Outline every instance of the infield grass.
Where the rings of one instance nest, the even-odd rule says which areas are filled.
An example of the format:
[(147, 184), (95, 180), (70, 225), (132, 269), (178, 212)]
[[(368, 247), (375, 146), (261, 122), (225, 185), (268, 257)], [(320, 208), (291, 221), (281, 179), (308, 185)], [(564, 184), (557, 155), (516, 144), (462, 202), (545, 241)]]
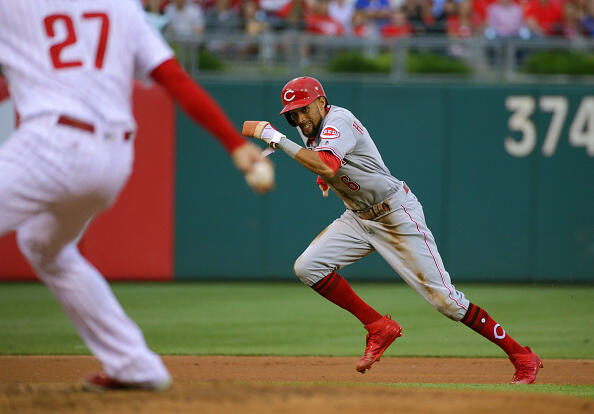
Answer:
[[(359, 322), (352, 316), (298, 283), (116, 283), (111, 286), (127, 313), (140, 325), (151, 348), (163, 355), (290, 355), (358, 356), (366, 333)], [(495, 285), (461, 284), (457, 287), (473, 302), (483, 307), (519, 342), (534, 347), (542, 358), (594, 359), (594, 286)], [(463, 325), (447, 319), (434, 310), (406, 285), (395, 283), (370, 284), (354, 283), (353, 287), (361, 297), (381, 312), (390, 314), (405, 328), (405, 335), (399, 339), (398, 346), (389, 348), (385, 356), (492, 357), (505, 357), (498, 348)], [(50, 354), (90, 354), (54, 299), (44, 285), (32, 283), (0, 284), (0, 354), (27, 355)], [(503, 384), (428, 384), (402, 383), (381, 385), (399, 387), (501, 391), (529, 391), (594, 399), (594, 385), (537, 385), (520, 389)]]
[[(370, 383), (321, 382), (312, 382), (315, 384), (326, 386), (334, 385), (341, 386), (349, 386), (358, 387), (364, 385), (368, 387), (410, 388), (418, 389), (420, 388), (440, 390), (489, 391), (518, 392), (525, 392), (547, 394), (555, 394), (564, 395), (582, 398), (594, 399), (594, 386), (590, 385), (567, 385), (533, 384), (527, 387), (508, 384), (473, 384), (451, 383), (384, 383), (380, 382)], [(299, 383), (283, 382), (282, 384), (297, 384)]]
[[(141, 327), (150, 346), (159, 353), (169, 355), (296, 355), (351, 356), (359, 355), (365, 331), (354, 317), (298, 283), (243, 283), (114, 283), (112, 288), (126, 311)], [(458, 286), (473, 303), (481, 306), (517, 340), (536, 349), (543, 358), (594, 358), (594, 286), (494, 285), (462, 284)], [(397, 283), (367, 284), (354, 283), (353, 287), (361, 297), (381, 312), (388, 313), (404, 327), (405, 335), (399, 339), (397, 350), (390, 347), (385, 356), (504, 357), (499, 349), (463, 325), (452, 321), (439, 314), (406, 285)], [(0, 354), (88, 354), (88, 351), (45, 286), (34, 283), (0, 284)]]

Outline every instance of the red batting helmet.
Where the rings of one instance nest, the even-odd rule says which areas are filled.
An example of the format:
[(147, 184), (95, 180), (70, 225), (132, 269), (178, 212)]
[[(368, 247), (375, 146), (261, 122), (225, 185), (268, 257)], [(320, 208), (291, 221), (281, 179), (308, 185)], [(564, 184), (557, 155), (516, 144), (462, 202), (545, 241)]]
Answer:
[(326, 104), (328, 101), (321, 83), (316, 79), (311, 77), (298, 77), (288, 82), (283, 88), (281, 93), (281, 97), (284, 107), (280, 114), (284, 114), (288, 122), (293, 126), (297, 126), (290, 117), (288, 111), (306, 106), (313, 102), (316, 99), (321, 96), (326, 98)]

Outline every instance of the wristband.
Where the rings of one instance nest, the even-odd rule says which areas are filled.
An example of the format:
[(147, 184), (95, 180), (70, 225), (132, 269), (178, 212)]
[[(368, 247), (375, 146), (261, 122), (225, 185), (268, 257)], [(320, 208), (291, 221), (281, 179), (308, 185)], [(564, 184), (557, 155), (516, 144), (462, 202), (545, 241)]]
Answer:
[(302, 147), (291, 140), (290, 140), (283, 136), (280, 140), (276, 145), (279, 148), (292, 158), (295, 158), (296, 155)]

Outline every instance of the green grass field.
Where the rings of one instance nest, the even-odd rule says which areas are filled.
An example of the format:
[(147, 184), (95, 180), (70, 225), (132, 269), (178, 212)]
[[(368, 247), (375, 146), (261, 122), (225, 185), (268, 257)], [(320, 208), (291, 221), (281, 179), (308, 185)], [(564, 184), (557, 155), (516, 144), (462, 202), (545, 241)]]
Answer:
[[(161, 354), (178, 355), (309, 355), (352, 356), (359, 355), (366, 331), (353, 316), (320, 297), (310, 289), (299, 284), (290, 283), (199, 283), (143, 284), (121, 283), (112, 284), (113, 290), (127, 312), (142, 328), (151, 347)], [(543, 358), (594, 358), (594, 286), (469, 285), (458, 286), (473, 302), (483, 307), (519, 342), (534, 347)], [(389, 349), (385, 356), (505, 357), (499, 349), (463, 325), (447, 319), (434, 310), (405, 284), (352, 284), (360, 296), (382, 313), (388, 313), (404, 327), (406, 333), (398, 342), (398, 346)], [(0, 292), (0, 354), (88, 354), (88, 351), (47, 289), (42, 284), (1, 284)]]
[[(121, 283), (112, 284), (113, 290), (127, 312), (141, 327), (151, 348), (163, 355), (295, 355), (359, 356), (366, 332), (352, 315), (321, 298), (310, 289), (296, 283), (199, 283), (143, 284)], [(594, 286), (497, 285), (460, 284), (459, 288), (475, 303), (483, 307), (520, 343), (530, 345), (544, 358), (594, 358)], [(383, 313), (389, 313), (405, 328), (405, 335), (398, 340), (398, 346), (389, 348), (385, 356), (494, 357), (506, 357), (498, 348), (469, 329), (440, 315), (405, 284), (356, 284), (352, 285), (359, 295)], [(0, 292), (0, 354), (88, 354), (88, 351), (47, 289), (42, 284), (1, 284)], [(550, 385), (544, 384), (531, 387), (530, 391), (594, 398), (594, 386)], [(502, 391), (518, 391), (508, 385), (446, 384), (391, 384), (399, 386)]]

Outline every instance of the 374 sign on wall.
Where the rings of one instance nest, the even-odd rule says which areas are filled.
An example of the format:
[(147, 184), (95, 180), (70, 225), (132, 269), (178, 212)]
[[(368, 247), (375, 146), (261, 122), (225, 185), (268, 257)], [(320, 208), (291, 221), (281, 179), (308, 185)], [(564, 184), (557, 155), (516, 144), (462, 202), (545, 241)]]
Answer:
[[(587, 96), (583, 97), (573, 118), (568, 121), (567, 116), (569, 104), (568, 98), (564, 96), (542, 96), (537, 98), (527, 95), (508, 96), (505, 101), (506, 109), (511, 112), (508, 122), (509, 131), (519, 132), (519, 139), (507, 136), (504, 141), (504, 147), (508, 154), (515, 157), (525, 157), (529, 155), (535, 150), (539, 134), (544, 134), (544, 139), (541, 151), (544, 156), (549, 157), (554, 155), (566, 123), (569, 122), (568, 141), (570, 145), (577, 147), (584, 147), (589, 157), (594, 157), (594, 96)], [(537, 100), (539, 111), (551, 113), (551, 118), (546, 131), (538, 131), (531, 117), (537, 109)]]

